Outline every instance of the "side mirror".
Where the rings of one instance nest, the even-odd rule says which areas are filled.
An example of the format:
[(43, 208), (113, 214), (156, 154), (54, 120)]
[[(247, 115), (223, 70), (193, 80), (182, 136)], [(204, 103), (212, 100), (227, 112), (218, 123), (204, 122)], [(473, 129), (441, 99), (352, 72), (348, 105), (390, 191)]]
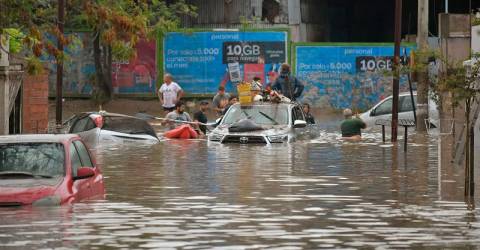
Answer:
[(293, 128), (303, 128), (307, 126), (307, 122), (303, 120), (295, 120), (294, 123)]
[(375, 109), (370, 112), (370, 116), (375, 116)]
[(215, 122), (217, 124), (219, 124), (221, 122), (222, 118), (223, 117), (220, 117), (216, 119)]
[(77, 180), (89, 178), (95, 175), (93, 168), (87, 167), (81, 167), (79, 168), (78, 168), (76, 177), (73, 177), (74, 182), (75, 181)]

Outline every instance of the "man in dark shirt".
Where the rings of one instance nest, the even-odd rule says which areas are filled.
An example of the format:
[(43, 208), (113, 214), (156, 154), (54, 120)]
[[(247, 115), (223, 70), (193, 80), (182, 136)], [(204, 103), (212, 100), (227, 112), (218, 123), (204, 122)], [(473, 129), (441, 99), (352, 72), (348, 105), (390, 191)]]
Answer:
[(342, 137), (345, 139), (360, 140), (361, 138), (361, 129), (365, 129), (366, 125), (360, 118), (356, 117), (357, 118), (352, 118), (352, 111), (349, 109), (345, 109), (343, 112), (345, 119), (342, 123), (341, 126)]
[[(200, 102), (199, 111), (195, 112), (194, 115), (194, 121), (202, 123), (207, 123), (208, 121), (207, 117), (205, 113), (208, 110), (209, 104), (207, 101), (202, 101)], [(206, 134), (206, 131), (207, 129), (205, 125), (199, 125), (199, 128), (203, 134)]]
[(310, 105), (308, 103), (304, 103), (303, 106), (303, 110), (305, 114), (305, 118), (307, 123), (310, 124), (315, 124), (315, 120), (313, 116), (310, 112)]
[(281, 70), (280, 75), (271, 86), (272, 90), (274, 90), (293, 101), (300, 97), (303, 91), (304, 86), (295, 76), (291, 75), (290, 66), (285, 63), (281, 65)]

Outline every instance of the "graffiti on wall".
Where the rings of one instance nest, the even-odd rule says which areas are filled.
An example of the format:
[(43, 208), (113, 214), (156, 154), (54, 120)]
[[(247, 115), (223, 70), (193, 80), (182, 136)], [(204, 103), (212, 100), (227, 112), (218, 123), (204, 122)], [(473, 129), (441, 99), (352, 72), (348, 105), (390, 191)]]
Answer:
[[(387, 72), (391, 71), (393, 60), (393, 46), (384, 45), (356, 46), (353, 44), (350, 46), (327, 46), (323, 45), (303, 46), (295, 46), (296, 63), (295, 66), (297, 77), (305, 83), (306, 87), (303, 96), (303, 101), (308, 102), (317, 107), (338, 109), (350, 107), (349, 108), (364, 110), (391, 94), (392, 78)], [(408, 91), (408, 84), (406, 76), (402, 76), (400, 80), (400, 91)], [(408, 56), (413, 47), (404, 47), (403, 51)]]
[[(164, 40), (164, 71), (170, 73), (186, 92), (200, 94), (216, 92), (219, 86), (224, 86), (229, 91), (235, 91), (237, 82), (233, 82), (229, 79), (241, 79), (245, 81), (250, 81), (256, 76), (260, 77), (263, 84), (268, 84), (276, 74), (280, 64), (287, 61), (287, 33), (275, 31), (253, 32), (221, 31), (223, 32), (194, 32), (190, 34), (174, 32), (167, 34)], [(229, 65), (239, 65), (239, 71), (229, 72)]]
[[(112, 62), (112, 85), (115, 93), (120, 94), (143, 93), (155, 93), (156, 71), (156, 46), (155, 41), (141, 41), (137, 44), (136, 51), (136, 57), (128, 61), (122, 62)], [(63, 93), (68, 95), (85, 94), (92, 94), (95, 74), (95, 68), (93, 51), (92, 34), (88, 33), (74, 33), (78, 41), (65, 48), (65, 52), (67, 59), (64, 64), (63, 85)], [(56, 64), (53, 58), (45, 58), (50, 72), (49, 77), (50, 95), (54, 95), (56, 87)]]
[[(93, 79), (94, 81), (95, 68), (93, 56), (93, 51), (92, 38), (90, 33), (74, 33), (78, 40), (78, 41), (71, 45), (65, 48), (65, 54), (67, 58), (64, 63), (63, 84), (63, 94), (91, 94), (93, 90), (92, 85)], [(48, 58), (48, 67), (50, 72), (49, 77), (49, 85), (50, 95), (54, 95), (56, 88), (56, 64), (53, 58)]]
[(136, 57), (127, 62), (114, 62), (112, 66), (112, 84), (115, 93), (155, 93), (156, 73), (156, 45), (155, 41), (141, 41), (137, 43), (136, 50)]

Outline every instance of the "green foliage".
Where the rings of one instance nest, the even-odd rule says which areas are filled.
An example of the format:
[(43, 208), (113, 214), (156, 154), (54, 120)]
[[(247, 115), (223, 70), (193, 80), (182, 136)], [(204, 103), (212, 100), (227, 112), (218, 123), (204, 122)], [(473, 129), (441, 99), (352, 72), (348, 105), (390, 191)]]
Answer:
[(461, 103), (466, 101), (470, 103), (473, 102), (480, 92), (479, 86), (480, 84), (480, 54), (473, 54), (471, 60), (472, 64), (467, 69), (463, 64), (463, 62), (449, 62), (443, 59), (439, 60), (446, 66), (446, 72), (440, 73), (435, 82), (431, 84), (432, 93), (432, 97), (439, 103), (441, 93), (450, 93), (452, 98), (452, 105), (456, 108)]
[(240, 23), (243, 30), (251, 28), (253, 24), (260, 22), (260, 18), (255, 16), (250, 19), (244, 16), (240, 16)]
[(13, 28), (8, 28), (3, 30), (3, 32), (9, 36), (9, 52), (15, 54), (20, 52), (21, 50), (22, 52), (22, 41), (25, 37), (25, 36), (20, 30)]
[(472, 22), (472, 26), (475, 26), (480, 25), (480, 18), (478, 18), (474, 13), (471, 18), (472, 18), (471, 24)]
[(44, 68), (42, 62), (37, 57), (33, 56), (30, 56), (25, 58), (26, 64), (26, 70), (28, 74), (32, 75), (36, 75), (40, 74), (44, 72)]

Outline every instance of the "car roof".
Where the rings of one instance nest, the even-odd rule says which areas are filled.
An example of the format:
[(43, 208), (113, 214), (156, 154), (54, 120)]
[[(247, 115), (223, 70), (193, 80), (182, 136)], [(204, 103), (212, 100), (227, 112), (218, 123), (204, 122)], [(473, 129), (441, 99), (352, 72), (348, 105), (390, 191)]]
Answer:
[(63, 143), (76, 138), (80, 138), (78, 135), (74, 134), (25, 134), (21, 135), (10, 135), (0, 136), (0, 143), (28, 143), (32, 142), (37, 143), (41, 142), (50, 143)]
[(118, 113), (114, 113), (103, 111), (92, 111), (90, 112), (84, 112), (77, 114), (77, 116), (94, 115), (100, 115), (106, 117), (122, 117), (136, 119), (143, 120), (137, 117), (123, 114)]
[[(284, 106), (288, 107), (295, 106), (299, 106), (299, 104), (293, 103), (281, 103), (263, 102), (255, 102), (255, 103), (247, 105), (243, 105), (246, 107), (257, 106)], [(239, 103), (235, 103), (234, 106), (238, 106), (242, 104)]]

